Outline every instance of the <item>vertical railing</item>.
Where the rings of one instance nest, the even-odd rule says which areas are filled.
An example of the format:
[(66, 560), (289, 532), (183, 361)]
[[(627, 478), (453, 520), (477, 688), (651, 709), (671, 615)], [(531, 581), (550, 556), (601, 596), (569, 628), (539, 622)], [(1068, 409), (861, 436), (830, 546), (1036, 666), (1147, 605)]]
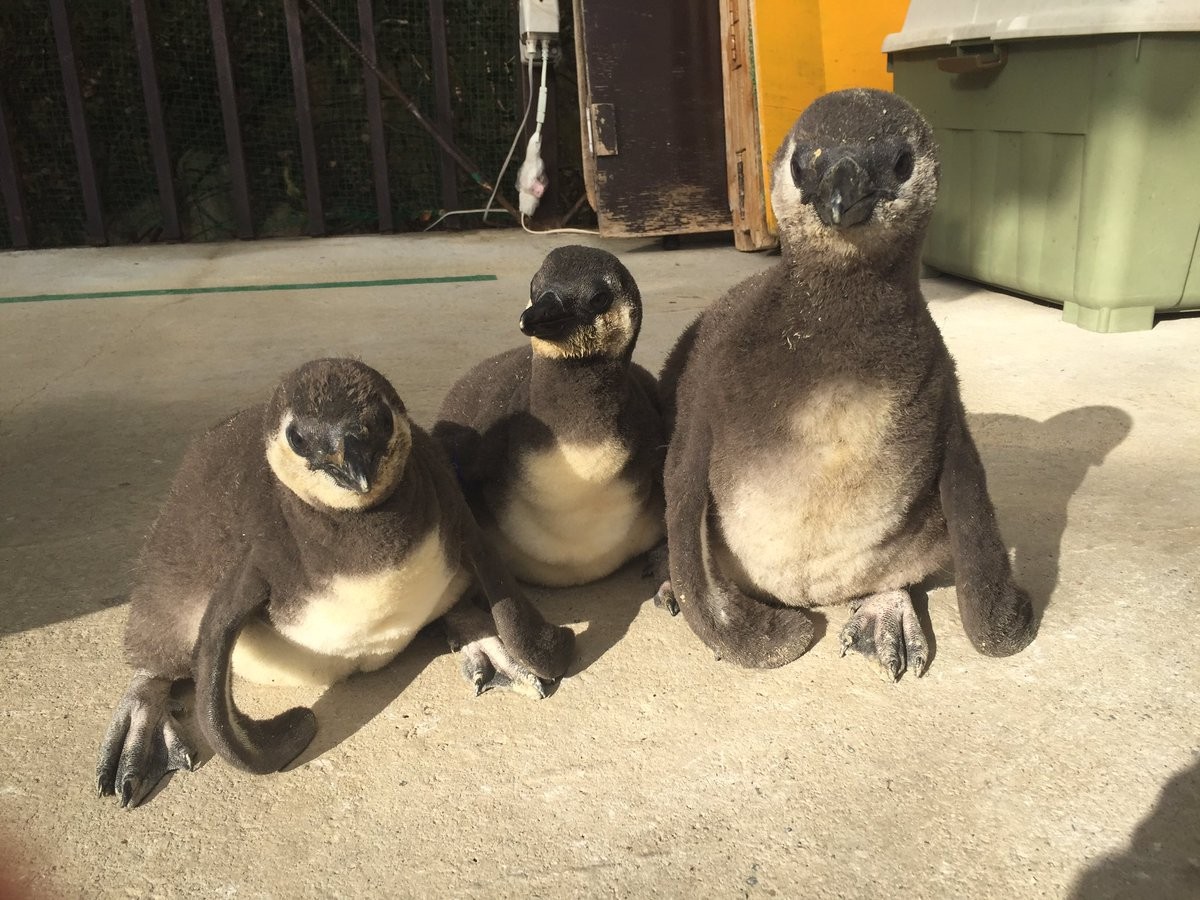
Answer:
[(3, 95), (0, 93), (0, 194), (4, 199), (11, 240), (14, 248), (23, 249), (30, 247), (30, 238), (24, 193), (13, 147), (12, 136), (8, 115)]
[[(129, 0), (130, 18), (145, 110), (149, 148), (162, 223), (158, 236), (166, 240), (183, 240), (184, 183), (176, 181), (176, 166), (168, 124), (164, 95), (171, 96), (160, 79), (160, 63), (165, 74), (166, 62), (156, 54), (154, 0)], [(60, 67), (74, 163), (78, 171), (86, 242), (103, 245), (107, 240), (103, 198), (81, 85), (81, 75), (67, 0), (49, 0), (50, 17)], [(224, 137), (234, 233), (245, 240), (255, 236), (252, 190), (240, 119), (238, 89), (224, 0), (206, 0), (217, 91)], [(304, 201), (310, 236), (327, 233), (322, 197), (321, 166), (305, 58), (303, 0), (282, 0), (288, 45), (296, 124), (303, 170)], [(379, 231), (390, 232), (396, 227), (389, 175), (389, 160), (382, 93), (384, 79), (373, 70), (378, 66), (374, 0), (355, 0), (358, 23), (357, 40), (367, 61), (362, 67), (365, 109), (370, 144), (370, 164)], [(23, 146), (13, 132), (12, 97), (0, 96), (0, 192), (13, 248), (31, 247), (38, 223), (32, 222), (22, 179)], [(455, 127), (445, 0), (427, 0), (435, 108), (432, 129), (452, 146)], [(439, 143), (437, 151), (443, 209), (455, 209), (463, 203), (459, 195), (459, 167), (470, 165), (454, 147)], [(544, 151), (552, 161), (552, 140)], [(547, 133), (552, 137), (553, 121), (547, 121)], [(326, 27), (315, 20), (309, 27)]]
[(173, 170), (166, 132), (149, 17), (145, 0), (130, 0), (138, 59), (148, 123), (148, 131), (163, 222), (162, 236), (168, 240), (177, 241), (182, 238), (173, 174)]
[[(443, 137), (453, 141), (453, 121), (444, 0), (428, 0), (436, 110), (435, 124)], [(439, 156), (442, 206), (448, 210), (457, 208), (459, 204), (457, 185), (457, 167), (454, 159), (443, 149), (439, 148)]]
[(363, 66), (364, 91), (367, 110), (374, 184), (380, 232), (394, 231), (394, 226), (388, 169), (388, 159), (379, 79), (371, 68), (377, 61), (374, 12), (372, 0), (357, 0), (360, 41), (367, 61)]
[(222, 0), (208, 0), (208, 4), (223, 125), (229, 158), (230, 174), (237, 234), (239, 238), (248, 239), (254, 236), (245, 157), (241, 134), (237, 105), (237, 98), (229, 47), (228, 36)]
[(88, 243), (101, 246), (106, 243), (106, 234), (96, 172), (85, 114), (81, 87), (76, 62), (76, 52), (65, 0), (50, 0), (50, 12), (59, 59), (73, 145), (81, 183), (85, 215), (85, 230)]
[(291, 65), (293, 78), (293, 88), (304, 178), (309, 236), (319, 236), (325, 234), (325, 226), (319, 178), (319, 164), (309, 96), (303, 39), (298, 4), (299, 0), (284, 0), (284, 7)]

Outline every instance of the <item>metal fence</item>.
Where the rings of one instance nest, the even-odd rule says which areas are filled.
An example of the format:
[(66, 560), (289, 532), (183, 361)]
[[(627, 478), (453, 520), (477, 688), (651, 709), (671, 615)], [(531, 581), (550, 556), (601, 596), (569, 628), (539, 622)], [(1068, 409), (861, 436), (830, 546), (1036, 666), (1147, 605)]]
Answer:
[[(523, 68), (517, 56), (516, 3), (499, 0), (320, 0), (321, 11), (378, 65), (382, 80), (350, 50), (307, 0), (122, 0), (66, 4), (66, 0), (5, 0), (0, 6), (0, 248), (408, 230), (424, 227), (446, 209), (481, 205), (487, 196), (387, 86), (388, 80), (489, 179), (494, 178), (521, 119)], [(560, 155), (571, 161), (559, 175), (566, 193), (583, 191), (576, 153)], [(569, 116), (576, 116), (573, 84), (557, 93)], [(572, 82), (571, 50), (565, 47), (560, 77)], [(558, 129), (570, 141), (573, 128)]]

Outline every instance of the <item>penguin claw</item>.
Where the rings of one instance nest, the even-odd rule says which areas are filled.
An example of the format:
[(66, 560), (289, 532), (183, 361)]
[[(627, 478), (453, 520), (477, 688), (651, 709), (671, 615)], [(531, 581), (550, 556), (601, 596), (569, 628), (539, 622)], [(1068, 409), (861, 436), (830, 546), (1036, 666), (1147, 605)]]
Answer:
[(884, 680), (894, 684), (907, 671), (918, 677), (923, 675), (928, 664), (928, 644), (908, 594), (902, 590), (894, 590), (853, 601), (850, 605), (852, 615), (843, 628), (839, 637), (842, 657), (851, 649), (876, 662)]
[(463, 676), (472, 686), (476, 697), (491, 691), (508, 691), (535, 699), (544, 699), (552, 692), (555, 683), (538, 677), (514, 658), (497, 638), (489, 637), (463, 644), (459, 651), (462, 655), (461, 667)]
[(172, 771), (193, 771), (197, 764), (196, 756), (181, 734), (171, 711), (179, 707), (169, 699), (170, 681), (143, 675), (136, 678), (118, 705), (104, 739), (96, 772), (96, 786), (99, 797), (116, 795), (120, 808), (131, 809), (140, 805), (161, 780)]
[(678, 616), (680, 609), (672, 588), (671, 582), (667, 580), (662, 582), (658, 590), (652, 599), (653, 605), (657, 608), (664, 609), (672, 616)]

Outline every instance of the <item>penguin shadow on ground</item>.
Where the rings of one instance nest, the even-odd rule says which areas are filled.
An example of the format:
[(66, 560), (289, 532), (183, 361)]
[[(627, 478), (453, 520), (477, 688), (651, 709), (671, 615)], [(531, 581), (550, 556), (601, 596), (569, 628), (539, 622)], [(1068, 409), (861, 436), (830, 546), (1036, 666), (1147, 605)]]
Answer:
[(6, 601), (0, 620), (0, 635), (28, 631), (103, 610), (126, 602), (142, 540), (159, 509), (185, 447), (197, 431), (196, 422), (209, 423), (185, 403), (149, 405), (98, 392), (69, 402), (32, 400), (0, 418), (0, 549), (6, 569)]
[(1137, 826), (1126, 848), (1091, 865), (1077, 876), (1069, 897), (1073, 900), (1115, 900), (1119, 898), (1150, 897), (1160, 900), (1180, 900), (1200, 897), (1200, 829), (1195, 825), (1200, 819), (1200, 758), (1189, 767), (1173, 776), (1163, 788), (1153, 809)]
[[(598, 581), (572, 588), (539, 588), (525, 586), (529, 597), (548, 620), (556, 624), (576, 625), (586, 623), (584, 629), (576, 633), (576, 657), (567, 673), (568, 678), (584, 671), (599, 660), (624, 637), (642, 608), (654, 595), (660, 582), (645, 554), (628, 562), (616, 572)], [(669, 618), (667, 611), (655, 609), (655, 613)]]
[(1068, 523), (1068, 504), (1092, 468), (1101, 466), (1107, 457), (1130, 433), (1134, 421), (1124, 410), (1109, 406), (1088, 406), (1069, 410), (1042, 421), (1009, 414), (968, 414), (968, 423), (983, 460), (989, 491), (1006, 544), (1015, 548), (1013, 565), (1016, 579), (1029, 593), (1039, 617), (1044, 613), (1059, 582), (1061, 542)]
[[(317, 732), (312, 742), (294, 761), (285, 767), (285, 772), (300, 767), (330, 751), (362, 729), (402, 695), (404, 691), (435, 658), (449, 652), (442, 626), (436, 623), (422, 631), (393, 662), (378, 671), (358, 674), (328, 687), (312, 707), (317, 720)], [(472, 689), (465, 680), (460, 679), (448, 689), (458, 689), (464, 698), (470, 696)]]

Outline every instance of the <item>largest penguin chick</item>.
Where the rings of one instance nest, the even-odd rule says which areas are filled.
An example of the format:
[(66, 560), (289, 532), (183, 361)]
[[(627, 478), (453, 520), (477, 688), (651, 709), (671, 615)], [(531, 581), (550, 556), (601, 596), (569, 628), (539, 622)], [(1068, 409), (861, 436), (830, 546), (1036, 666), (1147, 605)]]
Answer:
[(232, 702), (231, 674), (275, 684), (329, 684), (352, 673), (380, 668), (396, 656), (423, 626), (444, 614), (452, 645), (463, 650), (464, 669), (479, 691), (494, 682), (543, 695), (541, 680), (561, 677), (571, 656), (572, 633), (543, 622), (482, 538), (452, 474), (432, 440), (409, 420), (399, 396), (383, 376), (354, 359), (323, 359), (306, 364), (285, 378), (268, 404), (242, 411), (202, 436), (188, 451), (142, 554), (140, 579), (133, 592), (125, 642), (128, 661), (138, 674), (119, 704), (102, 745), (97, 773), (100, 794), (119, 793), (122, 807), (136, 805), (168, 770), (193, 768), (193, 756), (167, 706), (173, 680), (195, 678), (198, 721), (214, 751), (238, 767), (257, 773), (276, 771), (300, 753), (316, 732), (313, 711), (299, 706), (265, 722), (249, 719)]
[(663, 530), (662, 465), (665, 452), (664, 429), (654, 376), (630, 361), (641, 324), (641, 297), (631, 274), (611, 253), (581, 245), (553, 249), (531, 281), (529, 304), (520, 317), (520, 329), (531, 338), (529, 344), (484, 361), (467, 373), (448, 393), (434, 430), (455, 466), (476, 516), (516, 575), (525, 581), (548, 586), (575, 585), (601, 578), (661, 541)]
[(734, 288), (686, 330), (664, 366), (660, 384), (675, 417), (665, 476), (671, 582), (659, 592), (668, 601), (672, 591), (690, 626), (718, 655), (746, 666), (769, 667), (787, 663), (807, 650), (814, 623), (803, 608), (850, 602), (852, 615), (841, 634), (842, 647), (874, 657), (893, 681), (906, 667), (920, 675), (927, 661), (927, 645), (906, 588), (953, 561), (962, 624), (978, 651), (997, 656), (1018, 652), (1032, 640), (1035, 628), (1029, 599), (1013, 580), (977, 452), (968, 431), (952, 360), (926, 306), (918, 284), (919, 252), (936, 196), (939, 170), (932, 130), (907, 102), (887, 92), (859, 89), (828, 94), (814, 102), (797, 121), (772, 162), (772, 200), (781, 235), (782, 262)]

